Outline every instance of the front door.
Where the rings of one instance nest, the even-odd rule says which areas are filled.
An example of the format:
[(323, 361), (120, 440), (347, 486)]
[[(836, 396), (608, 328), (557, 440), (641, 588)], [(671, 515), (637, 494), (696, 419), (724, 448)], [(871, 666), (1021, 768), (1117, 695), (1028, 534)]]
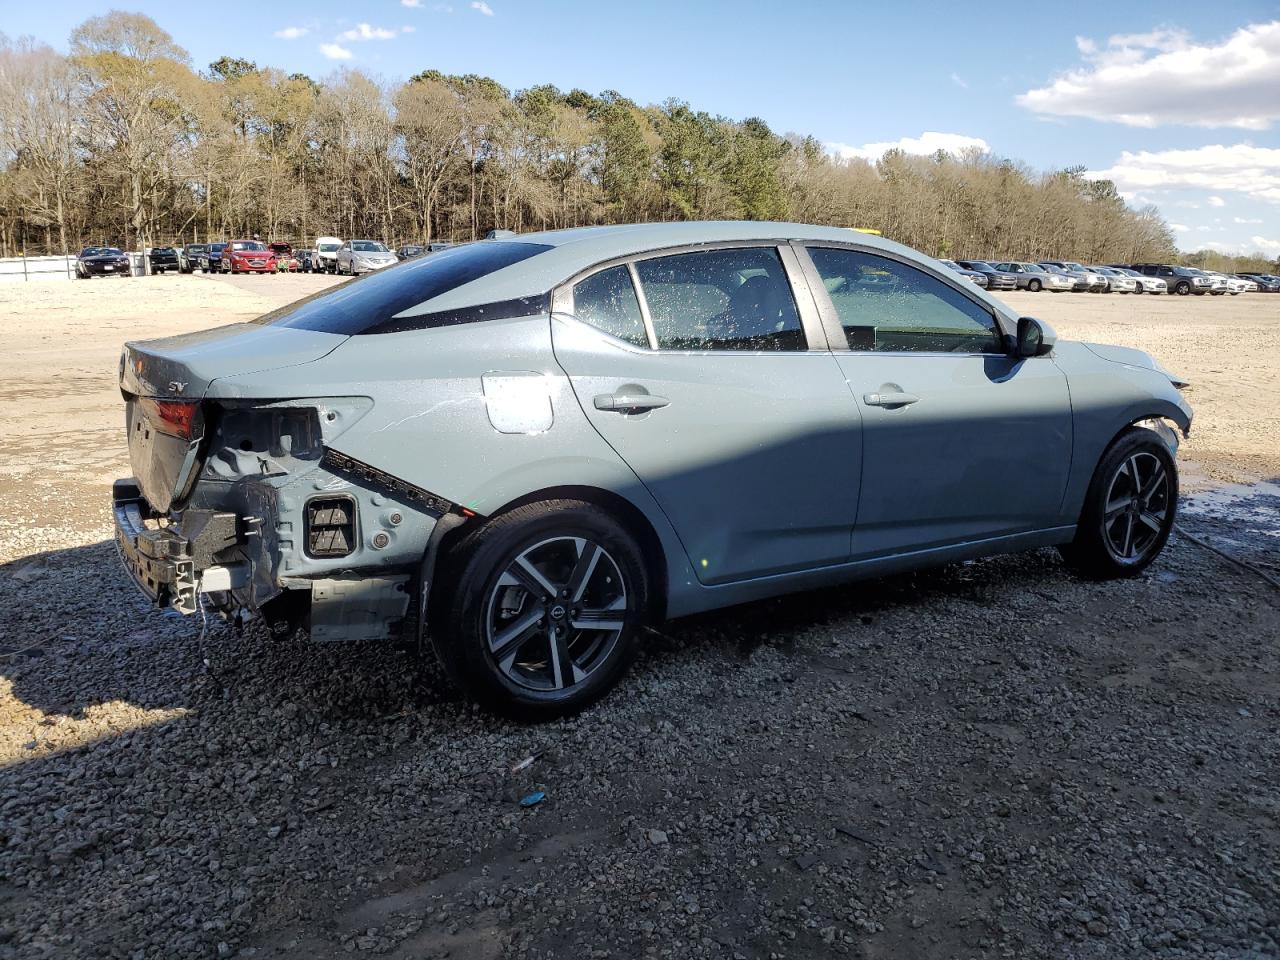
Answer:
[(860, 505), (850, 553), (857, 560), (1058, 526), (1070, 462), (1072, 437), (1071, 409), (1065, 376), (1050, 357), (1019, 359), (1009, 356), (990, 308), (939, 278), (892, 258), (846, 248), (812, 248), (808, 251), (851, 349), (835, 355), (862, 414), (864, 462)]
[(810, 350), (778, 249), (769, 245), (672, 254), (605, 269), (574, 285), (572, 315), (557, 314), (553, 323), (554, 351), (592, 425), (630, 467), (664, 510), (681, 540), (700, 582), (713, 584), (845, 562), (857, 503), (861, 455), (858, 411), (850, 404), (841, 369), (826, 347)]

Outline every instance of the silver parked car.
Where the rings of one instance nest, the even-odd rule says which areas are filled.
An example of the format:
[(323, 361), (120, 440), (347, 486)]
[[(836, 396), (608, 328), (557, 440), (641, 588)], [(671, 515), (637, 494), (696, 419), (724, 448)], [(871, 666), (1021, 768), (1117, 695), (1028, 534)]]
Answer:
[(1179, 481), (1173, 451), (1193, 420), (1177, 379), (1140, 350), (1057, 340), (1048, 324), (1019, 314), (936, 261), (898, 244), (841, 229), (777, 223), (713, 222), (583, 228), (474, 243), (404, 262), (237, 325), (126, 346), (119, 365), (133, 475), (113, 489), (117, 541), (126, 567), (155, 602), (187, 613), (256, 614), (276, 636), (307, 628), (313, 640), (415, 640), (432, 646), (452, 678), (486, 705), (526, 717), (560, 716), (596, 700), (621, 678), (648, 623), (810, 588), (1007, 551), (1056, 546), (1076, 569), (1093, 578), (1137, 575), (1160, 554), (1175, 519)]
[(1055, 292), (1070, 292), (1074, 285), (1074, 280), (1063, 273), (1052, 271), (1036, 263), (1020, 262), (1005, 262), (995, 264), (996, 270), (1014, 274), (1017, 278), (1017, 288), (1034, 292), (1044, 290)]
[(1122, 294), (1134, 293), (1138, 285), (1134, 278), (1115, 268), (1096, 266), (1090, 266), (1086, 269), (1092, 272), (1103, 275), (1107, 280), (1109, 285), (1109, 291)]
[(398, 263), (400, 258), (385, 245), (377, 241), (356, 239), (344, 242), (338, 249), (336, 255), (336, 273), (355, 275), (371, 272)]

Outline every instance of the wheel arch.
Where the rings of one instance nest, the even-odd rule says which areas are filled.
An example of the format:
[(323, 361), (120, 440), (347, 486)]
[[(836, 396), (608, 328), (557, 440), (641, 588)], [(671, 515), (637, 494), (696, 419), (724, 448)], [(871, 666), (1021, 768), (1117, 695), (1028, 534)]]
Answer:
[(438, 554), (443, 559), (470, 532), (493, 518), (530, 504), (554, 500), (578, 500), (602, 508), (621, 524), (638, 542), (650, 582), (650, 595), (648, 599), (648, 616), (654, 623), (666, 619), (669, 591), (669, 571), (666, 546), (653, 523), (642, 509), (622, 495), (605, 488), (587, 485), (565, 484), (545, 487), (523, 494), (482, 516), (476, 515), (448, 530), (438, 545)]

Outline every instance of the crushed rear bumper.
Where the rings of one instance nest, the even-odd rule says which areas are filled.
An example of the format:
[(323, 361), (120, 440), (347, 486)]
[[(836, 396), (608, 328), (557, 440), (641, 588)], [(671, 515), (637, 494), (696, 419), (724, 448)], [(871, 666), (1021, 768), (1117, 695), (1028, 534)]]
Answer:
[(221, 564), (214, 559), (217, 554), (234, 547), (241, 541), (236, 514), (211, 511), (187, 510), (180, 525), (162, 525), (144, 498), (135, 480), (128, 478), (113, 483), (113, 510), (116, 545), (123, 564), (138, 587), (157, 606), (174, 608), (183, 613), (195, 613), (198, 608), (198, 594), (233, 590), (248, 583), (249, 569), (245, 562)]

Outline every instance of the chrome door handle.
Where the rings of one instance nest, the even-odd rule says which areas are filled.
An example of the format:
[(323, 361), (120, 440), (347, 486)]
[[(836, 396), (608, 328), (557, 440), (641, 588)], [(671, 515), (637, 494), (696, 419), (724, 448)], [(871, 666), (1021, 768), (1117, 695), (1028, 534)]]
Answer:
[(869, 406), (894, 407), (910, 405), (919, 401), (919, 397), (908, 393), (900, 392), (889, 392), (887, 393), (869, 393), (864, 395), (864, 403)]
[(629, 413), (642, 412), (667, 406), (670, 401), (665, 397), (648, 394), (604, 394), (595, 396), (593, 403), (596, 410)]

